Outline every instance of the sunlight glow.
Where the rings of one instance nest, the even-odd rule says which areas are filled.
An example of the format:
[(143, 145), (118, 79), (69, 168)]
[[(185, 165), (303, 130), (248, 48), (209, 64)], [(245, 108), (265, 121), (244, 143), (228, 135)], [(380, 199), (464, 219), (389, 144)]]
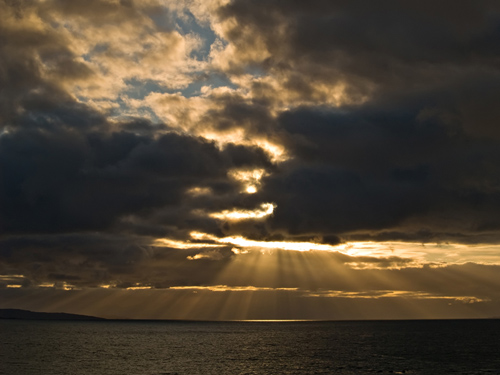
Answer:
[(249, 194), (253, 194), (257, 192), (257, 190), (256, 186), (251, 185), (246, 188), (245, 192)]
[(236, 255), (244, 254), (248, 254), (249, 252), (248, 250), (244, 250), (236, 248), (232, 248), (231, 251)]
[(273, 163), (280, 163), (289, 159), (289, 157), (284, 146), (270, 141), (264, 138), (249, 138), (242, 128), (234, 129), (229, 132), (220, 132), (208, 131), (200, 133), (199, 135), (206, 139), (213, 141), (221, 148), (230, 143), (238, 145), (249, 146), (255, 146), (261, 148), (269, 157)]
[(276, 241), (258, 241), (246, 239), (240, 236), (233, 237), (227, 237), (218, 239), (218, 242), (230, 244), (242, 247), (256, 248), (267, 249), (279, 249), (284, 250), (305, 251), (316, 250), (327, 251), (334, 251), (336, 250), (333, 246), (324, 244), (320, 244), (309, 242), (298, 242)]
[(116, 287), (116, 285), (114, 284), (103, 284), (98, 287), (105, 289), (108, 289)]
[(279, 323), (298, 322), (308, 322), (313, 321), (315, 320), (307, 319), (244, 319), (240, 320), (233, 320), (237, 322), (259, 323)]
[(25, 276), (20, 274), (10, 274), (6, 275), (0, 275), (0, 280), (9, 280), (14, 278), (18, 278), (23, 279), (25, 278)]
[(242, 191), (248, 194), (253, 194), (257, 192), (260, 185), (260, 181), (264, 176), (268, 175), (264, 169), (235, 169), (228, 172), (229, 177), (243, 184), (243, 189)]
[(351, 292), (335, 290), (324, 290), (326, 291), (308, 292), (302, 297), (308, 297), (353, 298), (369, 299), (390, 298), (400, 298), (423, 299), (439, 299), (459, 301), (460, 302), (469, 304), (474, 303), (491, 301), (488, 299), (483, 299), (473, 296), (461, 296), (443, 295), (420, 291), (383, 290), (360, 292)]
[(131, 286), (133, 287), (124, 288), (127, 290), (148, 290), (153, 288), (150, 286)]
[(56, 285), (53, 283), (42, 283), (38, 285), (38, 287), (43, 288), (52, 288)]
[(224, 257), (217, 249), (213, 249), (215, 250), (212, 250), (196, 254), (196, 255), (187, 257), (188, 260), (198, 260), (202, 259), (213, 260), (220, 260)]
[(279, 288), (267, 287), (245, 286), (239, 286), (217, 285), (210, 286), (173, 286), (168, 289), (175, 290), (191, 290), (195, 291), (200, 290), (204, 290), (216, 292), (223, 292), (230, 291), (234, 292), (255, 291), (297, 291), (299, 288)]
[[(338, 245), (332, 245), (314, 242), (276, 241), (265, 241), (253, 240), (240, 236), (233, 236), (219, 237), (206, 233), (191, 231), (190, 236), (195, 242), (176, 240), (165, 238), (156, 239), (153, 243), (154, 246), (181, 249), (190, 249), (213, 248), (230, 245), (234, 246), (232, 253), (236, 255), (248, 254), (252, 250), (283, 250), (303, 252), (315, 251), (338, 252), (353, 257), (348, 266), (353, 269), (369, 269), (384, 268), (399, 269), (408, 267), (419, 268), (425, 265), (432, 268), (437, 268), (452, 264), (463, 264), (469, 262), (479, 262), (483, 264), (500, 264), (499, 245), (430, 244), (399, 242), (349, 242)], [(257, 219), (269, 213), (273, 206), (257, 211), (225, 211), (216, 215), (218, 219), (232, 220)], [(205, 252), (198, 255), (191, 256), (193, 260), (206, 258), (215, 259), (219, 258), (218, 254)], [(382, 264), (366, 261), (363, 257), (388, 260)], [(18, 280), (9, 282), (14, 285)]]
[(431, 263), (431, 267), (439, 267), (444, 264), (461, 264), (469, 262), (479, 262), (485, 264), (500, 264), (500, 246), (496, 244), (479, 244), (475, 245), (455, 243), (417, 243), (397, 241), (385, 242), (362, 241), (357, 242), (348, 242), (336, 246), (337, 250), (350, 256), (359, 257), (357, 256), (384, 257), (394, 256), (404, 258), (409, 258), (418, 263)]
[(157, 239), (153, 242), (155, 246), (175, 248), (176, 249), (192, 249), (199, 248), (216, 247), (220, 247), (220, 245), (216, 244), (199, 243), (195, 243), (180, 241), (173, 240), (166, 238), (160, 238), (162, 239)]
[(208, 195), (212, 193), (211, 189), (207, 187), (194, 187), (186, 191), (187, 194), (194, 196)]
[[(250, 240), (240, 236), (238, 236), (219, 238), (205, 233), (195, 232), (191, 232), (190, 234), (193, 239), (200, 240), (209, 240), (224, 244), (230, 244), (244, 248), (274, 249), (286, 250), (303, 251), (317, 250), (324, 251), (337, 251), (336, 247), (329, 245), (310, 242), (298, 242), (276, 241), (260, 241)], [(235, 252), (233, 248), (233, 253), (238, 254), (244, 253), (244, 251)]]
[(255, 140), (256, 145), (264, 150), (270, 157), (272, 162), (276, 163), (280, 163), (285, 161), (289, 159), (289, 155), (287, 153), (285, 148), (281, 145), (273, 143), (265, 139)]
[(232, 210), (225, 210), (221, 212), (217, 213), (212, 213), (208, 216), (218, 219), (223, 220), (233, 220), (258, 219), (263, 218), (272, 214), (276, 205), (272, 203), (264, 203), (260, 205), (260, 209), (252, 210), (240, 210), (236, 209)]

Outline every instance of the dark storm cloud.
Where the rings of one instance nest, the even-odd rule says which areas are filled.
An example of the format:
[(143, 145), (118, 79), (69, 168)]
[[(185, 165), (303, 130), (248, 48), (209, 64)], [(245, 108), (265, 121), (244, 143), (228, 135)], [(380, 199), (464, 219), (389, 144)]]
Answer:
[(123, 289), (137, 284), (155, 287), (168, 287), (174, 285), (199, 285), (209, 282), (229, 260), (232, 254), (230, 249), (223, 247), (211, 248), (212, 253), (218, 255), (217, 262), (210, 261), (208, 257), (194, 261), (187, 259), (203, 252), (203, 248), (179, 249), (152, 246), (149, 238), (123, 234), (99, 233), (77, 233), (71, 234), (16, 236), (0, 239), (0, 275), (5, 274), (23, 275), (22, 279), (5, 280), (5, 284), (14, 284), (28, 286), (49, 283), (65, 282), (75, 287), (95, 287), (104, 284), (111, 284)]
[[(454, 2), (414, 1), (403, 2), (391, 1), (374, 2), (370, 1), (317, 1), (306, 3), (299, 1), (232, 1), (218, 11), (222, 20), (237, 19), (225, 35), (243, 55), (247, 48), (264, 50), (270, 53), (255, 54), (253, 60), (241, 62), (256, 64), (262, 68), (275, 74), (284, 75), (287, 89), (299, 92), (307, 99), (314, 91), (316, 82), (327, 83), (343, 82), (347, 84), (346, 94), (354, 99), (373, 91), (416, 90), (430, 86), (445, 86), (463, 75), (487, 69), (498, 70), (497, 59), (500, 51), (496, 42), (500, 34), (500, 7), (496, 1), (463, 1), (458, 7)], [(256, 41), (263, 42), (257, 46)]]
[[(190, 231), (196, 230), (223, 235), (215, 219), (192, 212), (196, 210), (230, 209), (241, 187), (228, 178), (227, 172), (233, 168), (272, 167), (268, 157), (260, 148), (232, 145), (220, 150), (213, 142), (195, 136), (170, 132), (167, 125), (140, 118), (119, 121), (107, 117), (105, 113), (75, 99), (64, 86), (67, 81), (91, 79), (93, 74), (89, 66), (71, 52), (66, 38), (55, 28), (43, 28), (43, 22), (60, 13), (98, 23), (109, 23), (113, 16), (123, 22), (145, 22), (135, 7), (105, 2), (49, 2), (45, 3), (1, 1), (0, 11), (5, 22), (0, 24), (0, 239), (2, 272), (26, 275), (27, 280), (34, 283), (61, 281), (82, 285), (96, 284), (119, 280), (127, 286), (141, 281), (150, 283), (189, 282), (180, 273), (205, 266), (205, 260), (189, 261), (186, 256), (194, 256), (203, 249), (185, 250), (165, 249), (156, 251), (150, 244), (158, 237), (186, 239)], [(192, 187), (210, 187), (212, 199), (190, 196), (185, 192)], [(231, 254), (223, 245), (218, 249), (223, 259)], [(200, 283), (208, 276), (200, 269), (186, 274), (200, 274)], [(170, 262), (184, 265), (178, 270), (168, 270)], [(148, 268), (156, 263), (164, 265), (164, 271)], [(219, 266), (207, 267), (207, 275)]]
[[(500, 225), (497, 213), (500, 202), (498, 170), (500, 159), (498, 96), (500, 80), (498, 40), (500, 36), (500, 6), (495, 1), (465, 1), (458, 6), (453, 2), (338, 1), (313, 3), (270, 1), (262, 2), (232, 1), (218, 11), (222, 21), (232, 20), (225, 35), (237, 50), (232, 61), (235, 74), (245, 72), (245, 67), (256, 66), (282, 82), (280, 94), (294, 92), (308, 104), (280, 113), (277, 123), (267, 120), (269, 134), (275, 138), (277, 132), (294, 158), (278, 172), (266, 178), (261, 198), (278, 204), (264, 231), (253, 231), (254, 238), (276, 232), (286, 235), (339, 235), (344, 238), (376, 238), (427, 241), (496, 242)], [(309, 102), (324, 85), (334, 85), (343, 84), (347, 104), (335, 110), (319, 103), (315, 105)], [(246, 48), (262, 52), (253, 55), (245, 54)]]
[(464, 240), (457, 234), (487, 234), (500, 228), (500, 223), (495, 213), (500, 208), (499, 181), (496, 165), (500, 165), (500, 148), (497, 140), (470, 136), (459, 120), (449, 122), (434, 111), (432, 105), (416, 106), (411, 102), (382, 109), (369, 105), (341, 110), (300, 109), (283, 113), (280, 119), (286, 144), (298, 158), (288, 166), (265, 180), (266, 199), (272, 199), (278, 205), (270, 224), (292, 233), (312, 233), (315, 229), (332, 234), (400, 228), (401, 232), (420, 233), (422, 241), (450, 239)]
[[(92, 68), (78, 60), (67, 44), (68, 42), (64, 37), (53, 30), (44, 27), (34, 19), (32, 11), (37, 8), (37, 4), (31, 1), (1, 1), (0, 6), (3, 21), (0, 28), (0, 127), (12, 127), (19, 126), (23, 121), (23, 117), (19, 118), (25, 111), (35, 110), (54, 109), (53, 103), (63, 103), (68, 105), (66, 114), (76, 120), (82, 114), (78, 104), (73, 102), (70, 96), (60, 85), (65, 81), (90, 79), (93, 75)], [(64, 107), (59, 106), (59, 111)]]
[[(125, 132), (112, 133), (108, 135), (93, 132), (85, 134), (59, 129), (58, 131), (26, 130), (5, 134), (0, 139), (0, 163), (3, 173), (1, 196), (2, 204), (1, 223), (4, 232), (46, 232), (80, 230), (98, 230), (107, 228), (121, 215), (141, 213), (170, 204), (179, 204), (186, 189), (196, 185), (207, 185), (210, 181), (225, 180), (227, 169), (232, 166), (232, 151), (228, 149), (224, 155), (212, 144), (200, 139), (170, 134), (153, 139)], [(242, 155), (237, 149), (236, 159), (246, 158), (247, 163), (253, 154)]]
[(269, 134), (269, 129), (274, 123), (273, 118), (270, 112), (271, 107), (271, 103), (264, 100), (255, 99), (249, 102), (241, 96), (236, 94), (219, 96), (215, 98), (216, 102), (221, 108), (209, 110), (204, 117), (203, 125), (212, 124), (216, 129), (224, 131), (238, 129), (243, 127), (250, 135), (256, 135), (260, 133), (265, 133)]
[[(26, 276), (25, 285), (63, 281), (84, 287), (114, 282), (125, 288), (139, 283), (160, 287), (208, 284), (233, 258), (230, 247), (179, 249), (151, 245), (156, 238), (186, 240), (194, 229), (219, 236), (242, 235), (250, 239), (324, 242), (335, 245), (347, 240), (498, 242), (500, 226), (500, 128), (498, 122), (500, 7), (496, 1), (435, 2), (359, 1), (233, 1), (218, 11), (219, 19), (235, 26), (223, 28), (226, 39), (235, 51), (226, 73), (233, 78), (250, 72), (248, 89), (210, 95), (210, 104), (197, 125), (180, 124), (180, 128), (223, 131), (243, 130), (249, 145), (253, 137), (283, 144), (291, 159), (277, 166), (261, 148), (231, 144), (222, 149), (206, 139), (173, 131), (173, 123), (155, 123), (136, 114), (130, 120), (113, 118), (90, 100), (79, 98), (76, 82), (101, 83), (110, 68), (144, 66), (152, 51), (136, 47), (128, 56), (123, 47), (134, 40), (122, 38), (129, 26), (142, 33), (138, 39), (157, 29), (164, 31), (160, 52), (154, 56), (151, 71), (170, 64), (170, 55), (181, 40), (167, 16), (160, 26), (144, 14), (156, 15), (155, 7), (139, 10), (137, 2), (72, 1), (22, 2), (0, 1), (0, 38), (0, 272)], [(81, 23), (80, 28), (121, 25), (109, 34), (110, 43), (85, 40), (93, 49), (85, 56), (76, 55), (78, 38), (66, 39), (57, 27), (42, 27), (57, 18)], [(376, 280), (369, 271), (353, 271), (354, 265), (384, 268), (409, 266), (413, 259), (353, 257), (337, 253), (334, 260), (354, 278), (368, 274), (360, 290)], [(382, 271), (390, 278), (416, 281), (414, 289), (436, 291), (426, 276), (441, 281), (452, 277), (456, 268)], [(277, 204), (273, 215), (263, 221), (244, 220), (232, 223), (210, 218), (207, 213), (240, 208), (253, 210), (265, 201)], [(257, 194), (240, 194), (241, 185), (227, 176), (229, 170), (261, 168), (267, 171)], [(492, 280), (497, 269), (465, 265), (458, 269), (473, 278), (485, 271)], [(328, 267), (322, 287), (348, 289), (350, 282), (332, 277)], [(331, 109), (331, 98), (338, 85), (342, 86), (341, 108)], [(118, 95), (107, 81), (97, 88), (111, 90), (106, 99), (112, 102)], [(207, 188), (208, 194), (185, 194), (194, 187)], [(451, 283), (442, 283), (443, 294)], [(166, 101), (158, 106), (173, 108)], [(388, 283), (377, 287), (391, 289)]]
[[(192, 213), (194, 209), (230, 208), (240, 187), (228, 179), (227, 170), (236, 167), (270, 167), (270, 161), (260, 149), (233, 145), (221, 150), (212, 143), (201, 138), (165, 132), (165, 126), (153, 124), (145, 120), (135, 120), (120, 124), (108, 122), (106, 118), (82, 104), (42, 96), (37, 98), (41, 103), (25, 106), (23, 113), (12, 119), (18, 124), (0, 136), (0, 241), (2, 273), (24, 275), (23, 285), (66, 282), (78, 286), (94, 286), (113, 282), (122, 288), (142, 284), (161, 287), (205, 283), (215, 275), (232, 253), (224, 247), (217, 248), (217, 263), (202, 258), (193, 262), (187, 259), (202, 252), (203, 248), (187, 250), (151, 247), (152, 240), (159, 237), (186, 239), (190, 231), (197, 230), (222, 235), (218, 224), (211, 218)], [(213, 193), (212, 199), (187, 196), (185, 191), (194, 186), (209, 187)]]

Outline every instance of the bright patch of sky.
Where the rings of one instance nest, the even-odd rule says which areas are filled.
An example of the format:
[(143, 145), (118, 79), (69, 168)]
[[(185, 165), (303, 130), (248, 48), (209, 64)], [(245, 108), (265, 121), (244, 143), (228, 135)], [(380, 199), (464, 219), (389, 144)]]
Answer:
[[(203, 70), (194, 70), (190, 73), (192, 80), (187, 86), (180, 88), (170, 88), (165, 86), (160, 80), (157, 81), (153, 78), (144, 80), (135, 78), (125, 80), (126, 88), (121, 94), (131, 99), (142, 100), (148, 95), (152, 93), (171, 94), (180, 94), (187, 98), (202, 95), (202, 87), (208, 87), (212, 88), (225, 87), (235, 90), (239, 87), (231, 82), (229, 78), (221, 72), (211, 71), (210, 67), (209, 56), (212, 46), (216, 41), (220, 44), (225, 45), (226, 43), (218, 39), (208, 23), (202, 25), (188, 9), (184, 9), (182, 13), (172, 12), (165, 8), (160, 12), (150, 14), (149, 16), (159, 30), (166, 31), (176, 30), (183, 36), (190, 36), (195, 38), (199, 43), (196, 48), (190, 51), (189, 58), (199, 62), (204, 62), (208, 63)], [(86, 61), (90, 61), (92, 53), (101, 53), (108, 48), (104, 45), (97, 45), (91, 53), (83, 56)], [(154, 122), (159, 120), (151, 110), (150, 117)], [(125, 113), (124, 106), (120, 104), (120, 112)]]
[(214, 43), (217, 38), (215, 34), (212, 29), (207, 25), (203, 27), (189, 10), (185, 10), (182, 16), (175, 19), (176, 25), (176, 29), (184, 35), (189, 34), (196, 34), (201, 40), (201, 46), (196, 50), (192, 51), (190, 58), (191, 57), (201, 61), (207, 60), (211, 45)]
[(228, 87), (232, 89), (238, 88), (224, 75), (219, 73), (205, 73), (193, 72), (193, 80), (187, 87), (180, 89), (170, 89), (165, 87), (159, 82), (152, 80), (139, 80), (134, 78), (125, 81), (127, 88), (123, 93), (125, 95), (130, 98), (141, 100), (143, 99), (152, 92), (173, 94), (178, 93), (187, 98), (202, 95), (201, 88), (209, 85), (211, 88), (224, 87)]

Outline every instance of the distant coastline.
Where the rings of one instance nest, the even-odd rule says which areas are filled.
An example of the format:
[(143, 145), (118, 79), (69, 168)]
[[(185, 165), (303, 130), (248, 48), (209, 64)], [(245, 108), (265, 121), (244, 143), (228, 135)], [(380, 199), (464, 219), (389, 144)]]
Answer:
[(442, 321), (454, 320), (458, 321), (481, 320), (499, 320), (500, 316), (494, 316), (486, 318), (469, 318), (447, 319), (403, 319), (373, 320), (369, 319), (363, 320), (309, 320), (305, 319), (289, 320), (265, 320), (261, 319), (253, 320), (203, 320), (181, 319), (141, 319), (119, 318), (109, 318), (67, 313), (38, 312), (22, 309), (0, 309), (0, 319), (9, 320), (39, 320), (62, 321), (95, 321), (118, 322), (160, 322), (183, 323), (307, 323), (330, 322), (374, 322), (378, 321), (382, 322), (399, 321)]
[(0, 309), (0, 319), (25, 320), (54, 320), (77, 321), (103, 321), (108, 319), (97, 317), (84, 315), (64, 313), (33, 312), (33, 311), (18, 309)]

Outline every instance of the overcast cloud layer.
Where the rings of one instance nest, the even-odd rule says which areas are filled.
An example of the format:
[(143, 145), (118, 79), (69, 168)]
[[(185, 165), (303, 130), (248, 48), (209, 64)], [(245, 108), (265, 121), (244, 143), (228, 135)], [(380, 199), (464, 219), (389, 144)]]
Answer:
[[(34, 289), (46, 285), (58, 288), (198, 287), (217, 284), (230, 287), (296, 288), (297, 298), (349, 298), (363, 298), (397, 290), (406, 298), (442, 298), (469, 304), (490, 305), (481, 311), (489, 315), (498, 304), (500, 220), (500, 4), (496, 1), (328, 1), (238, 0), (234, 1), (0, 0), (0, 288)], [(278, 241), (291, 241), (330, 251), (321, 262), (314, 254), (283, 263), (285, 245), (269, 245)], [(267, 250), (274, 278), (240, 276), (254, 271), (261, 249)], [(373, 240), (371, 252), (355, 246)], [(10, 306), (15, 290), (8, 290), (5, 303)], [(328, 263), (330, 272), (318, 271)]]

